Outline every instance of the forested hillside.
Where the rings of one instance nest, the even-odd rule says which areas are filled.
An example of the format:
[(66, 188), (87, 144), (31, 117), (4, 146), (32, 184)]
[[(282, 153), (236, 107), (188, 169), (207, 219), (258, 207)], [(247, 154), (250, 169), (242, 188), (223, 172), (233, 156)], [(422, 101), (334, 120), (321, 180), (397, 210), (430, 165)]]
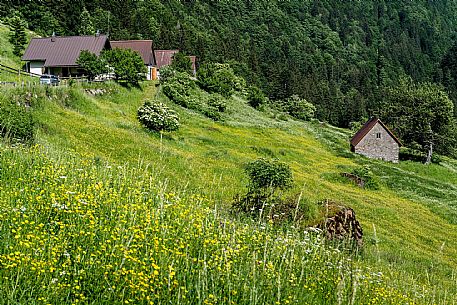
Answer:
[(157, 49), (180, 48), (186, 53), (197, 55), (201, 63), (207, 61), (231, 62), (234, 68), (250, 82), (262, 88), (271, 99), (280, 99), (297, 94), (317, 105), (317, 117), (342, 127), (371, 114), (379, 107), (380, 91), (384, 86), (396, 83), (400, 76), (409, 75), (416, 81), (432, 81), (442, 83), (448, 88), (451, 97), (455, 97), (456, 77), (453, 43), (455, 39), (455, 26), (457, 22), (457, 3), (453, 1), (405, 1), (360, 1), (316, 0), (265, 1), (261, 0), (229, 1), (125, 0), (70, 1), (66, 0), (45, 1), (41, 0), (21, 1), (7, 0), (0, 3), (0, 16), (5, 17), (19, 11), (28, 22), (29, 28), (45, 36), (54, 32), (59, 35), (87, 34), (87, 28), (110, 34), (111, 39), (153, 39)]

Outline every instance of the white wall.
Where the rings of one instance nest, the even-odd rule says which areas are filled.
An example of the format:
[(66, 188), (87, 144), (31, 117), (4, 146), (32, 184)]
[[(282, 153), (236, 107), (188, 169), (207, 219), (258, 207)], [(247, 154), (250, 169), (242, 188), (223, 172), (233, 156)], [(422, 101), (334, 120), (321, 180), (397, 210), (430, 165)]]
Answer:
[(44, 62), (42, 61), (32, 61), (30, 62), (29, 63), (29, 67), (30, 71), (28, 72), (41, 75), (43, 74), (43, 70)]

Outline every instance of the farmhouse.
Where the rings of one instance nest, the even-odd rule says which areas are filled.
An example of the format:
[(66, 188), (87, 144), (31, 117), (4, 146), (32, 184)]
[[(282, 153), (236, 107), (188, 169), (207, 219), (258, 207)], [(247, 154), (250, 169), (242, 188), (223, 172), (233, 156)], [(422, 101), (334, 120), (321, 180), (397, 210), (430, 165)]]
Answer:
[(111, 46), (107, 36), (98, 34), (90, 36), (55, 36), (44, 38), (32, 38), (22, 58), (23, 61), (26, 61), (26, 71), (32, 73), (40, 75), (45, 74), (50, 74), (62, 77), (77, 76), (81, 76), (85, 71), (80, 69), (76, 63), (81, 51), (86, 50), (99, 55), (102, 50), (111, 49)]
[(358, 131), (350, 141), (351, 147), (351, 151), (365, 156), (370, 158), (379, 159), (396, 163), (399, 161), (399, 149), (401, 145), (400, 141), (395, 136), (378, 118), (373, 117)]
[(157, 79), (157, 74), (156, 61), (153, 44), (152, 40), (125, 40), (123, 41), (111, 41), (111, 46), (114, 50), (115, 48), (124, 49), (130, 49), (139, 53), (143, 60), (143, 61), (147, 68), (147, 80)]
[[(178, 53), (180, 51), (178, 50), (155, 50), (155, 57), (157, 61), (157, 69), (160, 71), (161, 68), (169, 65), (173, 62), (172, 61), (174, 54)], [(192, 63), (192, 69), (193, 75), (196, 75), (196, 56), (189, 56), (190, 59)]]

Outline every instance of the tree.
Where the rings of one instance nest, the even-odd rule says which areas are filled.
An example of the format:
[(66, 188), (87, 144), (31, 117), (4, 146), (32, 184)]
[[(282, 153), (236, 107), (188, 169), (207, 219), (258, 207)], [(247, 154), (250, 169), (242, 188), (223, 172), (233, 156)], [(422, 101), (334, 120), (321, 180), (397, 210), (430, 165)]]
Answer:
[(293, 179), (292, 172), (289, 166), (286, 164), (274, 159), (270, 160), (264, 158), (260, 158), (245, 165), (245, 172), (249, 178), (248, 191), (244, 196), (236, 198), (232, 205), (232, 206), (236, 211), (240, 211), (254, 215), (259, 212), (262, 214), (266, 207), (270, 206), (271, 212), (275, 206), (281, 207), (287, 207), (288, 204), (277, 193), (291, 188), (293, 184)]
[(126, 82), (130, 85), (137, 86), (141, 80), (145, 80), (145, 73), (147, 73), (147, 70), (142, 58), (138, 53), (129, 49), (115, 49), (104, 52), (103, 56), (114, 73), (117, 80)]
[(206, 90), (210, 92), (218, 93), (222, 95), (227, 98), (231, 96), (240, 80), (235, 74), (233, 70), (229, 64), (211, 63), (205, 63), (198, 71), (197, 76), (200, 86)]
[(157, 131), (161, 133), (164, 131), (176, 131), (179, 127), (179, 118), (177, 114), (172, 110), (162, 103), (155, 101), (146, 101), (138, 110), (137, 117), (141, 124), (151, 131)]
[(13, 17), (9, 20), (10, 26), (9, 42), (13, 45), (13, 54), (17, 56), (21, 56), (27, 42), (27, 39), (25, 31), (26, 25), (25, 21), (24, 21), (17, 15)]
[(176, 52), (173, 56), (171, 65), (173, 69), (179, 72), (185, 72), (191, 74), (192, 74), (192, 63), (189, 57), (185, 55), (181, 52)]
[(253, 108), (257, 108), (260, 106), (265, 103), (266, 99), (261, 89), (255, 86), (249, 86), (247, 89), (248, 94), (247, 97), (250, 106), (252, 106)]
[(316, 110), (316, 107), (312, 104), (303, 99), (296, 95), (294, 95), (289, 98), (283, 102), (285, 110), (292, 116), (298, 119), (308, 121), (314, 118), (314, 114)]
[(405, 144), (411, 146), (418, 145), (426, 155), (426, 163), (430, 163), (434, 151), (450, 155), (455, 154), (456, 144), (455, 129), (456, 123), (453, 114), (453, 104), (446, 93), (441, 86), (431, 83), (415, 83), (409, 78), (402, 78), (397, 87), (389, 87), (384, 92), (384, 99), (383, 106), (379, 112), (381, 119), (394, 129), (395, 132)]
[(106, 72), (107, 72), (106, 63), (106, 62), (103, 57), (98, 57), (97, 55), (86, 50), (82, 50), (76, 62), (80, 67), (86, 71), (88, 78), (91, 82), (95, 77)]
[(91, 35), (95, 34), (95, 28), (94, 28), (90, 14), (86, 8), (84, 7), (80, 15), (80, 25), (78, 31), (79, 35)]

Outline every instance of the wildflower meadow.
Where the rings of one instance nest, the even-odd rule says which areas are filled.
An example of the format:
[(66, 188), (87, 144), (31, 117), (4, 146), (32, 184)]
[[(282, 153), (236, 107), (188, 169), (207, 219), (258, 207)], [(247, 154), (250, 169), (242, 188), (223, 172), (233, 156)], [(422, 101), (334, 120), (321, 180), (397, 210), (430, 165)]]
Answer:
[(121, 166), (105, 164), (87, 156), (60, 155), (52, 158), (44, 147), (37, 145), (31, 148), (0, 148), (0, 286), (1, 304), (413, 304), (420, 303), (389, 284), (382, 272), (360, 266), (345, 249), (326, 245), (319, 232), (289, 229), (285, 231), (264, 222), (249, 222), (224, 215), (224, 211), (204, 196), (183, 191), (173, 191), (155, 177), (147, 165)]

